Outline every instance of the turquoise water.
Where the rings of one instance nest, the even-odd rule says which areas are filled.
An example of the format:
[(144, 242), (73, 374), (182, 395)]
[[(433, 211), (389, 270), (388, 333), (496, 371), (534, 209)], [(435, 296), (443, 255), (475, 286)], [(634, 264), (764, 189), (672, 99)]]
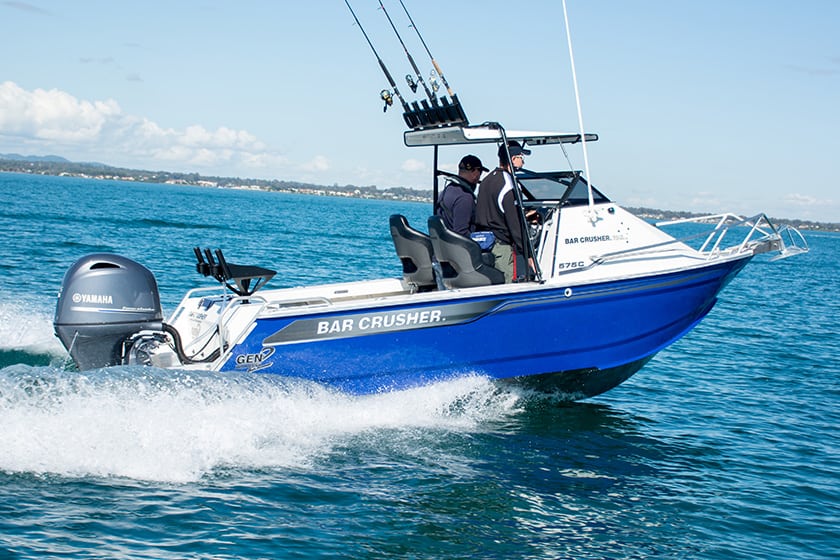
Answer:
[(194, 271), (192, 246), (222, 247), (231, 262), (266, 265), (279, 271), (272, 287), (399, 275), (386, 220), (395, 211), (422, 225), (429, 209), (424, 205), (0, 173), (0, 558), (747, 558), (840, 558), (840, 456), (838, 440), (840, 235), (809, 233), (810, 254), (774, 263), (760, 256), (724, 291), (717, 306), (694, 332), (664, 351), (628, 382), (599, 398), (566, 405), (472, 377), (401, 393), (353, 397), (273, 377), (190, 374), (127, 368), (82, 374), (64, 371), (64, 353), (52, 333), (52, 312), (63, 273), (81, 254), (112, 250), (144, 263), (156, 274), (167, 313), (187, 289), (208, 284)]

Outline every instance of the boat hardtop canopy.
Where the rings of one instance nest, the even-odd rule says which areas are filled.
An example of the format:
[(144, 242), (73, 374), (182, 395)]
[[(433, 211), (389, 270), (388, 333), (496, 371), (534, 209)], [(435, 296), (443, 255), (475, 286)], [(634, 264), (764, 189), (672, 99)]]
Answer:
[[(572, 144), (581, 142), (581, 133), (506, 130), (496, 123), (484, 123), (480, 125), (466, 126), (452, 126), (428, 129), (405, 131), (404, 136), (405, 145), (409, 147), (424, 146), (458, 145), (488, 143), (498, 143), (504, 139), (515, 140), (531, 146), (555, 144)], [(585, 133), (585, 142), (592, 142), (598, 140), (598, 135), (593, 133)]]

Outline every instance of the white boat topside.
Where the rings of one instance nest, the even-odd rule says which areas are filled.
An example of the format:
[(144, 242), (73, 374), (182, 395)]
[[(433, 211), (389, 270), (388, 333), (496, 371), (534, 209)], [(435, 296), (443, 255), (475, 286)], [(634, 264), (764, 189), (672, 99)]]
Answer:
[[(543, 276), (541, 281), (417, 292), (400, 277), (274, 289), (263, 289), (251, 296), (235, 297), (221, 287), (194, 289), (187, 294), (167, 321), (182, 333), (187, 333), (185, 350), (203, 359), (220, 345), (210, 341), (217, 332), (221, 340), (234, 345), (247, 337), (257, 318), (284, 317), (301, 317), (326, 312), (374, 311), (383, 307), (442, 302), (484, 296), (514, 297), (518, 294), (563, 289), (568, 297), (573, 297), (578, 287), (612, 281), (664, 275), (673, 272), (700, 269), (719, 263), (751, 257), (765, 248), (768, 239), (755, 224), (745, 238), (724, 249), (713, 238), (709, 249), (698, 250), (680, 241), (653, 225), (631, 214), (616, 204), (609, 202), (594, 206), (592, 210), (585, 206), (566, 208), (555, 214), (549, 214), (543, 226), (537, 254)], [(225, 352), (215, 361), (185, 365), (189, 369), (210, 370), (220, 366), (228, 356)], [(715, 234), (721, 237), (730, 228), (724, 227)], [(756, 239), (751, 239), (754, 231), (759, 233)]]

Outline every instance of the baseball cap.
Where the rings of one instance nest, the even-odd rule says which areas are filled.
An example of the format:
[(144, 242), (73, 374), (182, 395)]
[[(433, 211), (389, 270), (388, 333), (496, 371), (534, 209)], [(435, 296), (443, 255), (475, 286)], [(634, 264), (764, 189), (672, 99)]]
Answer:
[[(524, 155), (526, 156), (531, 154), (531, 150), (525, 149), (521, 145), (518, 141), (508, 141), (508, 148), (511, 157), (519, 155)], [(506, 157), (504, 146), (500, 146), (498, 153), (499, 158), (505, 159)]]
[(465, 155), (461, 160), (459, 164), (459, 169), (463, 170), (470, 171), (477, 169), (486, 172), (490, 170), (483, 166), (479, 158), (473, 155)]

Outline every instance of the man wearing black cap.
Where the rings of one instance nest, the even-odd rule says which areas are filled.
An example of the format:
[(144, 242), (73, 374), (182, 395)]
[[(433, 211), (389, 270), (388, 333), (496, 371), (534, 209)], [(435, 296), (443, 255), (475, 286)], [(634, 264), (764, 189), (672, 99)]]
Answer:
[[(492, 249), (495, 258), (495, 267), (504, 272), (506, 283), (526, 275), (524, 255), (525, 255), (522, 223), (514, 192), (514, 181), (511, 175), (511, 165), (517, 169), (524, 165), (524, 157), (532, 152), (524, 148), (517, 141), (509, 141), (507, 151), (503, 144), (499, 149), (499, 167), (485, 177), (479, 190), (476, 207), (476, 231), (491, 231), (497, 239)], [(533, 269), (533, 262), (529, 257), (529, 263)], [(508, 162), (508, 150), (511, 155)]]
[(465, 155), (459, 163), (459, 173), (457, 177), (452, 177), (445, 187), (439, 198), (435, 213), (441, 218), (448, 229), (464, 236), (469, 237), (475, 226), (475, 196), (474, 192), (482, 173), (488, 171), (482, 164), (479, 158), (473, 155)]

